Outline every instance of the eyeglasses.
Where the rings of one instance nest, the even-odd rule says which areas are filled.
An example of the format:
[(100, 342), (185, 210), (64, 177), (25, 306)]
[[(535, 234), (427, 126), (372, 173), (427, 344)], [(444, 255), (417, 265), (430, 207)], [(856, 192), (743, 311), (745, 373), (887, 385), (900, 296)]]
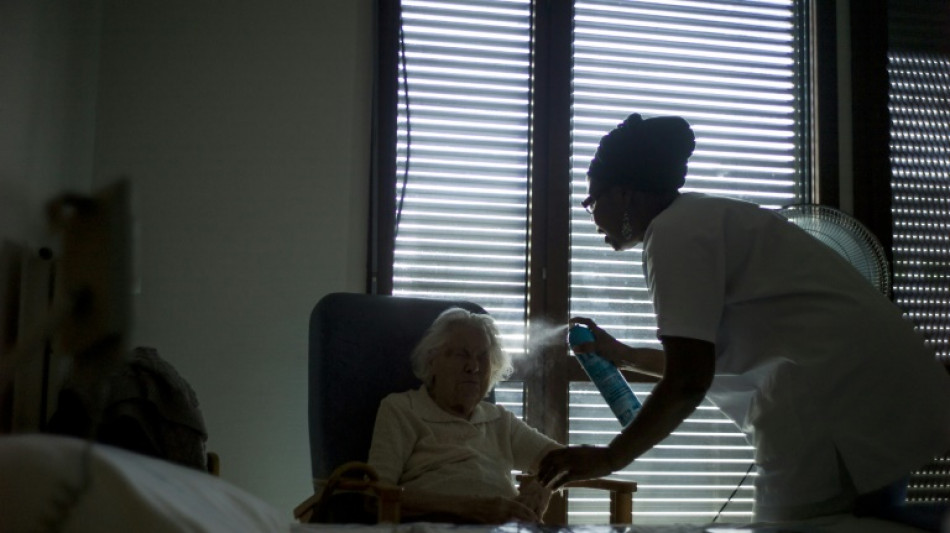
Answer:
[(589, 196), (581, 202), (581, 206), (586, 210), (588, 214), (592, 215), (596, 205), (596, 201), (593, 197)]
[(593, 215), (596, 204), (597, 199), (593, 196), (589, 196), (581, 202), (581, 206), (586, 210), (588, 214)]
[(606, 193), (610, 192), (615, 187), (608, 185), (606, 186), (599, 186), (588, 189), (589, 195), (581, 202), (581, 206), (586, 210), (589, 215), (593, 216), (596, 206), (597, 201)]

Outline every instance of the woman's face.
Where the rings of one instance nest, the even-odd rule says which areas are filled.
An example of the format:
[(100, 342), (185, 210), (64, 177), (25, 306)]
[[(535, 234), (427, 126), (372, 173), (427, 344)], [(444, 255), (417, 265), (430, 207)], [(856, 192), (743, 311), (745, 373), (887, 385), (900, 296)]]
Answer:
[[(644, 211), (636, 207), (640, 204), (640, 195), (633, 191), (616, 185), (605, 185), (598, 181), (589, 179), (588, 186), (588, 197), (581, 203), (590, 213), (599, 233), (604, 234), (606, 243), (618, 251), (631, 248), (642, 242), (649, 221), (643, 217)], [(622, 228), (625, 211), (630, 225), (629, 235), (625, 237)]]
[(469, 419), (477, 404), (487, 395), (491, 373), (489, 336), (479, 328), (466, 325), (457, 325), (452, 327), (449, 339), (429, 361), (430, 379), (429, 392), (435, 402), (445, 411)]

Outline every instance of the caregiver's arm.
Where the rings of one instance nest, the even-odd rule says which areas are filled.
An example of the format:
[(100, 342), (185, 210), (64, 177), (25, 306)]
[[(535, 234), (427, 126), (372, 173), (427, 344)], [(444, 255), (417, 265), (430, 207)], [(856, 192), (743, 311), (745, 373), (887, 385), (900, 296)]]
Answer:
[(703, 400), (712, 382), (715, 369), (714, 344), (704, 341), (679, 337), (661, 337), (665, 355), (665, 372), (633, 422), (609, 444), (612, 471), (622, 468), (650, 449), (673, 432), (696, 408)]
[(693, 339), (674, 337), (662, 337), (666, 362), (664, 374), (634, 420), (606, 447), (573, 447), (551, 452), (543, 459), (538, 477), (544, 484), (554, 481), (557, 486), (571, 480), (596, 478), (608, 475), (626, 466), (666, 437), (690, 415), (703, 399), (713, 379), (715, 364), (714, 347), (712, 343)]
[(656, 377), (662, 377), (664, 374), (666, 362), (665, 352), (660, 349), (624, 346), (626, 349), (617, 360), (611, 361), (623, 371), (629, 371)]

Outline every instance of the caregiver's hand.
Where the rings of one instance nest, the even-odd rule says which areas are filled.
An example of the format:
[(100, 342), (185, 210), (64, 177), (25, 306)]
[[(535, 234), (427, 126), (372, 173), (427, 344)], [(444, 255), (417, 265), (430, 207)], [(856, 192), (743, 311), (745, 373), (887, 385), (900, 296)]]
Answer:
[(629, 364), (629, 353), (632, 349), (617, 340), (611, 335), (601, 328), (591, 319), (579, 316), (570, 318), (569, 323), (572, 326), (576, 324), (581, 324), (589, 328), (595, 339), (595, 342), (581, 344), (574, 347), (574, 353), (586, 353), (595, 352), (602, 357), (610, 361), (616, 366), (621, 367), (625, 364)]
[(613, 458), (608, 447), (579, 446), (560, 449), (547, 453), (540, 463), (538, 474), (539, 481), (548, 488), (555, 489), (569, 481), (599, 478), (613, 473)]

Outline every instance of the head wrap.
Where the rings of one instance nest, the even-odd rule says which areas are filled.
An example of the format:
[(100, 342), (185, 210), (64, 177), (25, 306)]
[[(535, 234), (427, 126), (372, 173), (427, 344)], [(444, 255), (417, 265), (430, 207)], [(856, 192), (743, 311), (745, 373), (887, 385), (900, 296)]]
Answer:
[(621, 124), (602, 138), (589, 168), (588, 175), (590, 180), (599, 180), (607, 184), (628, 186), (636, 190), (648, 192), (665, 192), (678, 190), (684, 183), (687, 170), (687, 161), (695, 147), (695, 138), (689, 124), (682, 117), (668, 116), (644, 119), (638, 114), (632, 114)]

